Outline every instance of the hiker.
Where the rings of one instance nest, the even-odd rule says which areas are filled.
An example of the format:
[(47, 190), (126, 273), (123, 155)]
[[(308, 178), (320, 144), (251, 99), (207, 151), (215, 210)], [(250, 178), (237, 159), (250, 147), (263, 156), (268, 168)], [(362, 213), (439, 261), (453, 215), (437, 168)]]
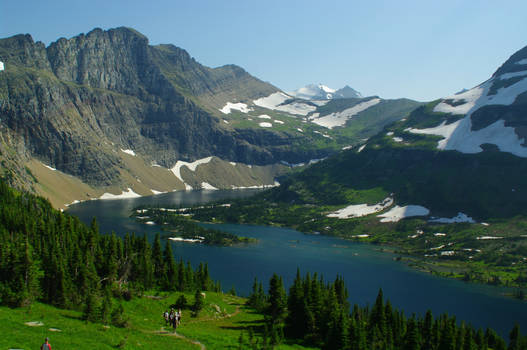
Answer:
[(181, 309), (178, 309), (177, 316), (177, 320), (178, 326), (180, 325), (182, 317), (182, 313)]
[(165, 325), (168, 325), (169, 323), (169, 314), (168, 310), (166, 310), (163, 315), (163, 316), (165, 320)]
[(45, 340), (46, 341), (42, 344), (40, 349), (43, 350), (52, 350), (52, 348), (49, 342), (49, 338), (46, 337)]
[(172, 309), (170, 313), (170, 323), (174, 330), (177, 328), (177, 324), (176, 315), (174, 309)]

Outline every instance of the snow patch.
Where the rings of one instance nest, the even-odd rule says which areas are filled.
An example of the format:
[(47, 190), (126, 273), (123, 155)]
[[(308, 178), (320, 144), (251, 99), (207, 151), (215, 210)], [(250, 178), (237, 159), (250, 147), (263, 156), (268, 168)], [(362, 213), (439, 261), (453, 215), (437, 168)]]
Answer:
[(260, 107), (266, 108), (268, 109), (281, 111), (296, 115), (300, 115), (304, 116), (317, 109), (316, 107), (304, 102), (295, 101), (287, 104), (282, 104), (293, 97), (281, 92), (277, 92), (265, 97), (261, 98), (253, 101), (254, 104)]
[(489, 236), (479, 236), (478, 238), (477, 236), (477, 240), (489, 240), (502, 239), (505, 237)]
[(151, 188), (151, 192), (155, 195), (166, 193), (168, 192), (165, 191), (159, 191), (152, 189)]
[(326, 215), (328, 217), (335, 217), (340, 219), (344, 219), (356, 217), (360, 217), (376, 213), (381, 211), (389, 207), (393, 204), (393, 198), (388, 197), (382, 201), (373, 205), (364, 204), (350, 205), (346, 207), (333, 212)]
[(42, 163), (42, 165), (50, 170), (54, 171), (58, 170), (57, 169), (48, 165)]
[(126, 149), (121, 149), (122, 152), (128, 154), (132, 156), (136, 156), (136, 153), (132, 150), (128, 149), (124, 150)]
[(203, 242), (204, 239), (201, 239), (197, 238), (193, 239), (178, 237), (170, 237), (167, 239), (174, 241), (180, 242), (195, 243), (199, 243)]
[(365, 144), (361, 146), (360, 146), (358, 150), (358, 154), (359, 153), (366, 147), (366, 144)]
[(397, 222), (404, 218), (408, 217), (421, 216), (425, 216), (429, 215), (430, 211), (426, 208), (418, 205), (410, 205), (401, 207), (397, 205), (385, 213), (376, 216), (382, 218), (379, 222)]
[(122, 193), (117, 195), (109, 193), (105, 193), (98, 199), (108, 200), (117, 199), (136, 198), (141, 197), (142, 196), (138, 194), (133, 191), (132, 188), (128, 188), (127, 190), (122, 192)]
[(331, 129), (337, 127), (344, 126), (346, 122), (354, 116), (363, 111), (381, 102), (380, 98), (375, 98), (364, 102), (362, 102), (350, 108), (344, 110), (340, 112), (336, 112), (316, 118), (310, 117), (310, 120), (314, 123), (327, 128)]
[[(512, 127), (506, 127), (504, 120), (499, 120), (484, 128), (476, 131), (471, 130), (472, 123), (471, 114), (480, 108), (487, 105), (511, 105), (521, 93), (527, 91), (527, 77), (512, 85), (500, 88), (493, 96), (488, 94), (495, 80), (505, 77), (519, 76), (526, 72), (518, 72), (514, 73), (507, 73), (497, 78), (492, 79), (472, 89), (450, 97), (446, 98), (434, 108), (434, 112), (441, 112), (467, 116), (447, 126), (445, 121), (440, 125), (432, 128), (422, 129), (408, 129), (411, 133), (436, 135), (444, 137), (439, 142), (437, 148), (445, 150), (455, 150), (465, 153), (478, 153), (482, 151), (481, 144), (488, 143), (495, 144), (503, 152), (508, 152), (521, 157), (527, 157), (527, 148), (523, 147), (524, 139), (520, 139)], [(454, 106), (446, 102), (448, 99), (455, 104), (464, 103)]]
[(261, 127), (268, 128), (272, 127), (272, 124), (268, 122), (263, 122), (259, 123), (260, 128)]
[[(174, 174), (180, 181), (185, 182), (182, 178), (180, 173), (181, 167), (185, 166), (190, 170), (194, 172), (196, 169), (198, 165), (203, 164), (209, 163), (212, 159), (214, 157), (210, 156), (212, 157), (208, 157), (191, 162), (191, 163), (183, 161), (177, 161), (175, 165), (175, 166), (170, 169)], [(189, 186), (191, 190), (193, 188)]]
[(297, 128), (297, 132), (298, 131), (302, 133), (305, 131), (301, 130), (303, 129)]
[(436, 218), (429, 220), (429, 222), (444, 223), (461, 223), (465, 222), (470, 223), (474, 223), (476, 222), (472, 218), (461, 212), (458, 212), (458, 215), (454, 217), (450, 218)]
[(3, 71), (5, 67), (4, 68), (4, 63), (0, 61), (0, 71)]
[(201, 188), (205, 190), (218, 190), (218, 189), (206, 182), (202, 182), (201, 184)]
[(264, 119), (273, 119), (268, 115), (265, 114), (257, 116), (257, 118)]
[(235, 103), (227, 102), (227, 103), (220, 111), (225, 114), (230, 114), (233, 110), (237, 110), (243, 113), (247, 113), (253, 110), (250, 108), (244, 103)]
[(455, 255), (455, 252), (453, 251), (443, 251), (439, 253), (442, 255), (440, 256), (451, 256)]
[(234, 190), (241, 189), (263, 189), (276, 187), (280, 186), (280, 183), (276, 181), (275, 180), (274, 184), (261, 185), (245, 186), (234, 186), (230, 187)]
[(527, 148), (523, 147), (524, 139), (520, 139), (516, 133), (514, 128), (505, 126), (505, 120), (499, 120), (484, 128), (476, 131), (471, 130), (471, 120), (469, 116), (445, 126), (445, 122), (436, 127), (427, 129), (409, 129), (410, 132), (418, 134), (425, 134), (442, 136), (445, 138), (438, 142), (437, 148), (443, 150), (456, 150), (465, 153), (478, 153), (483, 151), (481, 144), (490, 143), (495, 145), (503, 152), (508, 152), (521, 157), (527, 157)]
[(390, 131), (391, 132), (387, 132), (386, 135), (389, 136), (393, 136), (394, 134), (394, 132)]
[(392, 137), (393, 141), (399, 143), (404, 141), (404, 139), (400, 137), (393, 137), (393, 139)]
[(283, 121), (279, 120), (274, 120), (273, 122), (277, 124), (281, 124), (281, 125), (285, 124)]

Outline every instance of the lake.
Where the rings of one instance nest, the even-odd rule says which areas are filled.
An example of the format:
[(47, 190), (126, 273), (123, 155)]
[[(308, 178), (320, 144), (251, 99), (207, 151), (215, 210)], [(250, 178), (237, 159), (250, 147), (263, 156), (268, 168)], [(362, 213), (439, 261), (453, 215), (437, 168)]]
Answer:
[[(360, 305), (373, 304), (380, 287), (396, 308), (402, 308), (408, 315), (414, 312), (423, 316), (428, 308), (436, 315), (446, 312), (477, 327), (492, 327), (506, 339), (515, 322), (519, 323), (524, 333), (527, 329), (527, 303), (503, 296), (504, 290), (496, 287), (467, 283), (460, 281), (437, 277), (414, 270), (402, 263), (394, 261), (392, 254), (379, 251), (380, 247), (352, 242), (330, 237), (315, 235), (306, 235), (290, 229), (245, 225), (222, 224), (218, 225), (205, 224), (224, 231), (258, 239), (258, 243), (231, 247), (209, 246), (195, 243), (171, 242), (176, 258), (191, 262), (195, 267), (201, 262), (208, 262), (211, 277), (215, 280), (220, 280), (224, 291), (229, 290), (233, 285), (239, 294), (248, 296), (255, 276), (266, 285), (274, 271), (283, 276), (286, 288), (292, 283), (298, 266), (303, 274), (316, 272), (327, 280), (334, 280), (337, 274), (342, 275), (347, 285), (352, 305), (356, 303)], [(67, 211), (89, 224), (93, 217), (97, 218), (101, 232), (108, 233), (113, 231), (120, 235), (130, 232), (149, 235), (150, 239), (162, 231), (157, 226), (141, 224), (129, 217), (136, 206), (151, 205), (156, 206), (193, 205), (228, 198), (243, 198), (254, 194), (259, 190), (236, 190), (232, 191), (184, 191), (131, 199), (88, 201), (71, 206)]]

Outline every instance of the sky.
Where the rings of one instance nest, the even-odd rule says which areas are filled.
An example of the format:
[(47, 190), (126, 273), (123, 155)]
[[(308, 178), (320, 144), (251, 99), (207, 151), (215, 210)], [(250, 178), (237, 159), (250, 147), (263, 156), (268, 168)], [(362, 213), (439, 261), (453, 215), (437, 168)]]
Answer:
[(285, 91), (291, 91), (310, 83), (322, 83), (333, 88), (349, 85), (366, 96), (378, 95), (384, 98), (409, 98), (421, 101), (428, 101), (450, 95), (464, 88), (471, 88), (488, 79), (495, 70), (516, 51), (527, 45), (527, 1), (459, 0), (429, 1), (425, 0), (359, 1), (351, 0), (317, 1), (259, 0), (149, 0), (83, 0), (16, 0), (0, 2), (0, 38), (29, 33), (35, 41), (42, 41), (47, 45), (61, 37), (69, 38), (96, 28), (108, 29), (123, 26), (134, 28), (149, 38), (150, 44), (171, 43), (184, 49), (199, 62), (210, 67), (232, 64), (239, 65), (251, 74)]

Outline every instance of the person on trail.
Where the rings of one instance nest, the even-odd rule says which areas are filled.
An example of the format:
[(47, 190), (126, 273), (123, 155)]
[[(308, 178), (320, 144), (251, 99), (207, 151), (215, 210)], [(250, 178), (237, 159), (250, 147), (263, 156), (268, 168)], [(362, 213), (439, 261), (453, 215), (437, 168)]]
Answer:
[(180, 315), (179, 311), (176, 311), (175, 316), (176, 325), (179, 326)]
[(177, 328), (177, 323), (176, 314), (174, 309), (171, 309), (170, 314), (170, 323), (174, 330)]
[(43, 350), (52, 350), (52, 348), (49, 342), (49, 338), (46, 337), (45, 340), (46, 341), (42, 344), (40, 349)]
[(180, 325), (182, 317), (182, 313), (181, 309), (179, 309), (177, 315), (178, 315), (177, 320), (178, 326)]
[(168, 310), (166, 310), (163, 315), (163, 316), (165, 320), (165, 325), (168, 325), (169, 323), (169, 314)]

